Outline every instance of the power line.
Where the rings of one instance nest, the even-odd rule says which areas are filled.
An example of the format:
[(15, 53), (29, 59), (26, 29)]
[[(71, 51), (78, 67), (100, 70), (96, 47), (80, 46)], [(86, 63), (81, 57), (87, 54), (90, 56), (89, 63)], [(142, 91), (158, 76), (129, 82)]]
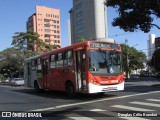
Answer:
[(115, 37), (122, 36), (130, 34), (134, 34), (136, 32), (132, 33), (128, 33), (116, 34), (108, 37), (112, 37), (110, 38)]

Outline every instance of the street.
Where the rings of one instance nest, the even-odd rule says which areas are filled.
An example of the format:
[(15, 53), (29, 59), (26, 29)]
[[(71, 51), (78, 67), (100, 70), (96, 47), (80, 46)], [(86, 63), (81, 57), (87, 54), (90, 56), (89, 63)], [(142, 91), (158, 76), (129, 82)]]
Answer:
[[(144, 80), (127, 80), (125, 84), (125, 90), (118, 92), (110, 92), (103, 95), (96, 95), (98, 94), (91, 95), (83, 94), (79, 94), (74, 98), (67, 98), (65, 93), (56, 91), (46, 91), (41, 93), (37, 93), (32, 89), (21, 86), (12, 87), (8, 85), (0, 85), (0, 112), (38, 112), (42, 113), (42, 118), (38, 118), (42, 120), (56, 119), (60, 119), (81, 120), (79, 119), (88, 120), (92, 120), (99, 119), (97, 120), (105, 119), (103, 120), (110, 119), (128, 119), (126, 120), (135, 119), (144, 120), (153, 119), (157, 120), (160, 115), (160, 80), (150, 79), (152, 80), (148, 80), (142, 79)], [(2, 117), (6, 120), (7, 118)]]

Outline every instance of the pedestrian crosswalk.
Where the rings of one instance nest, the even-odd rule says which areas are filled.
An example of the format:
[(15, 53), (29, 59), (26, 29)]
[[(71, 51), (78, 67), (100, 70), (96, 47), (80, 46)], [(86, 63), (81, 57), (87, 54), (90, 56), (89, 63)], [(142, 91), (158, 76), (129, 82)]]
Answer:
[(134, 101), (129, 103), (133, 104), (142, 105), (143, 105), (155, 107), (160, 107), (160, 104), (150, 103), (146, 102), (142, 102)]
[(132, 111), (130, 110), (135, 111), (153, 111), (155, 110), (141, 108), (134, 107), (123, 105), (115, 105), (111, 107), (124, 109), (127, 110), (129, 110)]
[(154, 102), (160, 102), (160, 99), (145, 99), (148, 101), (154, 101), (152, 102), (156, 101)]
[(96, 113), (100, 113), (102, 114), (101, 118), (105, 116), (102, 115), (106, 115), (110, 116), (105, 119), (110, 119), (112, 117), (116, 119), (116, 118), (124, 120), (151, 120), (153, 118), (160, 117), (160, 114), (158, 110), (160, 107), (160, 100), (158, 99), (143, 99), (145, 100), (136, 101), (132, 101), (128, 102), (125, 104), (117, 104), (105, 107), (101, 108), (89, 109), (88, 112), (94, 112), (91, 114), (95, 114), (92, 116), (88, 116), (90, 115), (86, 113), (85, 115), (83, 114), (76, 114), (79, 112), (76, 112), (74, 117), (72, 116), (68, 116), (69, 119), (74, 120), (96, 120)]

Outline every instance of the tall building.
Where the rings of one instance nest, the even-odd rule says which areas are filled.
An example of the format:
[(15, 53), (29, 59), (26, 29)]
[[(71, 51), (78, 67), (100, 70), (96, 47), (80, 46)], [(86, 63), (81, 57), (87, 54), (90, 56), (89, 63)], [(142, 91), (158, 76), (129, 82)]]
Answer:
[(71, 35), (71, 43), (73, 44), (79, 42), (81, 36), (82, 37), (85, 39), (95, 39), (95, 40), (99, 39), (103, 39), (108, 37), (107, 23), (106, 10), (106, 5), (103, 3), (107, 1), (105, 0), (73, 0), (73, 8), (69, 11), (70, 15)]
[(60, 25), (60, 10), (58, 9), (48, 8), (44, 6), (36, 6), (36, 13), (35, 13), (31, 16), (28, 18), (27, 25), (27, 30), (30, 30), (38, 33), (40, 37), (38, 38), (42, 39), (45, 43), (53, 45), (55, 45), (53, 44), (61, 46)]
[(150, 60), (151, 59), (153, 54), (155, 50), (155, 36), (156, 38), (155, 34), (150, 34), (149, 36), (149, 40), (147, 41), (148, 43), (147, 42), (148, 46), (148, 49), (147, 47), (148, 53), (148, 59)]

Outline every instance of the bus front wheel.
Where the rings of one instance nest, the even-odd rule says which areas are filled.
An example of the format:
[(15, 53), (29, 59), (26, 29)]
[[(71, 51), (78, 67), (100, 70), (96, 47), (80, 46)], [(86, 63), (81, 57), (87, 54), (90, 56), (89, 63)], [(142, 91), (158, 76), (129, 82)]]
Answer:
[(74, 86), (71, 82), (67, 82), (66, 87), (66, 92), (67, 96), (72, 97), (74, 96), (75, 92)]

